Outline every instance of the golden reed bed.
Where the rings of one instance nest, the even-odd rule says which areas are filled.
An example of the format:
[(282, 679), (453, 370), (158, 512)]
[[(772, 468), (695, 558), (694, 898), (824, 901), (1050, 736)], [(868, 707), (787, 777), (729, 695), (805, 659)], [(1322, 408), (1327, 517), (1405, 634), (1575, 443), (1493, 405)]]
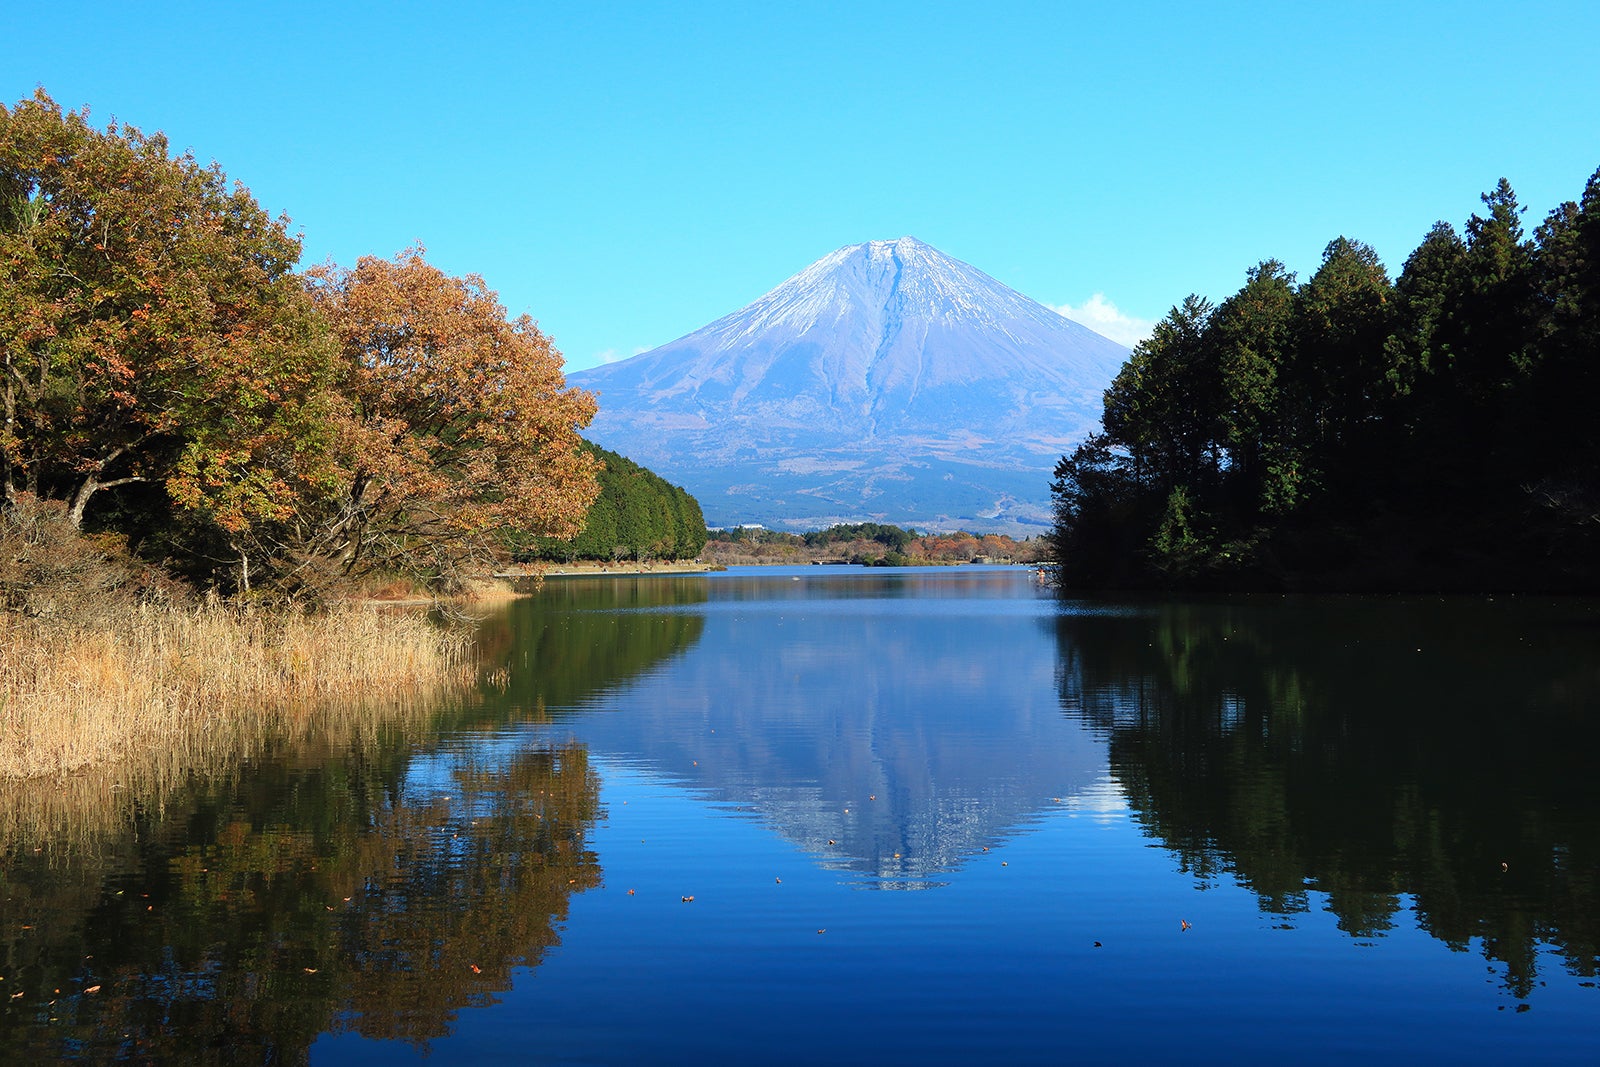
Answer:
[(443, 698), (470, 690), (477, 681), (470, 636), (439, 628), (420, 614), (349, 606), (310, 616), (244, 611), (217, 604), (190, 609), (139, 607), (112, 624), (92, 629), (49, 628), (0, 611), (0, 842), (116, 818), (133, 796), (146, 805), (190, 772), (222, 770), (256, 754), (268, 741), (347, 738), (412, 714), (426, 714)]

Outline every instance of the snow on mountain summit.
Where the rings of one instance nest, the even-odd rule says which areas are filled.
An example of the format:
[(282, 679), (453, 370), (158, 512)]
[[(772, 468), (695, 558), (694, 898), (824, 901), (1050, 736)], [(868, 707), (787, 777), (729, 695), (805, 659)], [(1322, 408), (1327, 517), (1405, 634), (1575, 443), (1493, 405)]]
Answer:
[[(1043, 515), (1049, 469), (1059, 455), (1094, 428), (1101, 395), (1129, 351), (973, 268), (910, 236), (846, 246), (828, 254), (741, 309), (648, 353), (569, 375), (571, 383), (598, 392), (601, 410), (588, 436), (680, 482), (700, 499), (710, 521), (841, 521), (854, 517), (936, 525), (941, 517), (982, 519), (962, 511), (1015, 512), (1015, 521), (1030, 522)], [(955, 496), (925, 484), (934, 467)], [(851, 470), (871, 470), (852, 483)]]
[(842, 247), (812, 264), (744, 308), (708, 325), (689, 337), (717, 338), (722, 348), (732, 348), (736, 339), (772, 329), (786, 329), (802, 335), (815, 327), (865, 314), (887, 325), (918, 318), (1008, 332), (1006, 323), (1018, 318), (1048, 330), (1059, 330), (1065, 320), (1053, 310), (1020, 294), (973, 267), (948, 256), (909, 235), (895, 240), (880, 240)]

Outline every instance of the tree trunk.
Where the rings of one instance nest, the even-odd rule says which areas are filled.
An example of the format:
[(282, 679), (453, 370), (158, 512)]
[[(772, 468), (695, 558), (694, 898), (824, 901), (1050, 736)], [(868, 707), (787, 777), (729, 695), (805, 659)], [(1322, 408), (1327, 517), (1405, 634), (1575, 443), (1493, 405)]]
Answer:
[(91, 475), (86, 477), (72, 497), (69, 509), (69, 520), (75, 530), (81, 530), (84, 513), (88, 503), (93, 494), (101, 490), (138, 482), (144, 482), (149, 479), (139, 476), (131, 476), (101, 481)]
[(73, 528), (81, 531), (83, 517), (88, 501), (93, 494), (99, 487), (98, 482), (92, 477), (87, 477), (73, 495), (69, 510), (69, 519)]
[[(0, 433), (0, 481), (4, 481), (0, 488), (0, 503), (7, 507), (14, 506), (18, 499), (15, 485), (13, 452), (15, 437), (16, 387), (8, 372), (5, 377), (4, 416), (4, 429)], [(9, 371), (10, 359), (8, 352), (5, 365)]]

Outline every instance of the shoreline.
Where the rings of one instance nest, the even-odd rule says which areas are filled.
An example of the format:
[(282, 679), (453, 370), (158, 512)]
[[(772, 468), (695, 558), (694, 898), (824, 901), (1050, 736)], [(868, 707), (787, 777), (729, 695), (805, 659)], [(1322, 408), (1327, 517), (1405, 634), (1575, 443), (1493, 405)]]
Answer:
[(723, 565), (696, 560), (683, 561), (613, 562), (585, 561), (551, 564), (543, 566), (530, 566), (520, 570), (497, 572), (491, 576), (493, 580), (515, 582), (556, 577), (607, 575), (676, 575), (705, 573), (725, 569)]

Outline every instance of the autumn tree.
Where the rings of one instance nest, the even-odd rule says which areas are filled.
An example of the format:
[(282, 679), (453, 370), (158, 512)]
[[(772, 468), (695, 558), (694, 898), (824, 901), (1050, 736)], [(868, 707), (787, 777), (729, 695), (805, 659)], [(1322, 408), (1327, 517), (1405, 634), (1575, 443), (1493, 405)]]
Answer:
[(338, 385), (342, 405), (333, 415), (332, 459), (338, 476), (329, 494), (304, 504), (278, 531), (272, 554), (292, 562), (289, 583), (382, 570), (408, 573), (434, 582), (452, 582), (468, 563), (500, 556), (501, 537), (511, 530), (569, 538), (582, 528), (586, 509), (597, 493), (595, 459), (580, 449), (577, 431), (591, 420), (596, 408), (591, 394), (564, 386), (561, 356), (527, 315), (512, 320), (479, 276), (451, 277), (426, 262), (419, 247), (388, 260), (364, 256), (353, 269), (324, 266), (308, 272), (311, 295), (333, 329), (341, 358)]
[(65, 112), (43, 90), (9, 110), (0, 107), (0, 439), (0, 495), (13, 507), (22, 493), (66, 502), (71, 524), (81, 527), (91, 503), (106, 491), (145, 482), (162, 488), (179, 507), (232, 533), (286, 515), (290, 478), (309, 474), (332, 356), (318, 317), (293, 271), (301, 248), (280, 219), (270, 218), (242, 185), (228, 183), (217, 165), (201, 166), (191, 154), (171, 155), (166, 137), (113, 123), (102, 130), (90, 125), (86, 112)]

